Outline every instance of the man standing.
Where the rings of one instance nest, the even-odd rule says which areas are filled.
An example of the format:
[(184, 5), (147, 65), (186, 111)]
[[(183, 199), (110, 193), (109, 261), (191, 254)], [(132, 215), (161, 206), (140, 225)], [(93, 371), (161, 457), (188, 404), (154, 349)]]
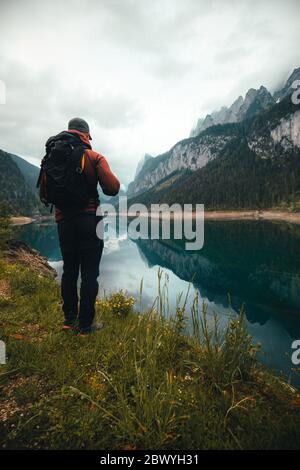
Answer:
[[(105, 195), (118, 195), (120, 185), (119, 180), (112, 172), (104, 156), (92, 150), (90, 143), (91, 139), (88, 122), (80, 118), (72, 118), (68, 124), (68, 130), (58, 135), (61, 139), (70, 140), (72, 149), (73, 138), (83, 144), (81, 151), (81, 163), (82, 183), (87, 184), (89, 197), (84, 205), (79, 208), (71, 203), (64, 207), (64, 203), (55, 202), (55, 217), (58, 227), (59, 240), (63, 259), (63, 271), (61, 285), (61, 291), (63, 302), (63, 310), (65, 318), (63, 329), (66, 330), (79, 328), (80, 334), (84, 335), (100, 329), (103, 325), (94, 323), (95, 309), (95, 303), (98, 292), (98, 287), (99, 266), (103, 249), (103, 241), (96, 236), (96, 226), (100, 219), (96, 214), (99, 203), (97, 184), (99, 183)], [(81, 276), (80, 299), (78, 298), (77, 284), (80, 270)]]

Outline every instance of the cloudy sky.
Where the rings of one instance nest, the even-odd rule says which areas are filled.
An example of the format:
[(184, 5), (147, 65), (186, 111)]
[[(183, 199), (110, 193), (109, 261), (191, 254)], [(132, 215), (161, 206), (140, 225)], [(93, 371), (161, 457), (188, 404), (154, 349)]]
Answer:
[(198, 118), (224, 105), (229, 105), (240, 94), (244, 95), (250, 87), (259, 87), (262, 83), (272, 91), (281, 85), (294, 68), (300, 66), (299, 42), (300, 36), (300, 4), (299, 0), (116, 0), (0, 0), (0, 79), (6, 84), (6, 104), (0, 104), (0, 148), (22, 156), (37, 165), (44, 152), (44, 142), (48, 137), (66, 128), (67, 122), (72, 116), (84, 117), (90, 123), (93, 148), (106, 156), (113, 170), (118, 174), (125, 185), (133, 178), (138, 160), (146, 153), (157, 155), (167, 150), (180, 139), (187, 137)]

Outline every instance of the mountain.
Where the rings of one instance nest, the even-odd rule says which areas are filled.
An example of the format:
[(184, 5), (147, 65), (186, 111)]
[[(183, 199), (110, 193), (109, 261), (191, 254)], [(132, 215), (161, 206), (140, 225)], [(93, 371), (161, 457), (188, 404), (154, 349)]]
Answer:
[(300, 80), (300, 67), (295, 69), (294, 70), (292, 74), (291, 74), (283, 88), (279, 90), (274, 93), (273, 97), (276, 102), (280, 101), (285, 97), (293, 92), (293, 90), (292, 85), (295, 80)]
[(276, 102), (270, 93), (265, 87), (261, 86), (258, 90), (252, 88), (248, 90), (245, 96), (245, 100), (242, 96), (238, 97), (229, 108), (223, 106), (219, 111), (215, 111), (204, 118), (199, 119), (195, 128), (191, 132), (190, 136), (193, 137), (197, 136), (201, 132), (214, 125), (236, 122), (246, 119), (258, 114), (263, 110), (267, 109)]
[[(147, 167), (148, 169), (149, 165), (146, 165), (146, 171), (145, 168), (145, 164), (149, 161), (154, 160), (154, 157), (146, 153), (139, 161), (137, 166), (134, 180), (137, 180), (140, 176), (140, 175), (145, 173), (145, 170), (147, 173)], [(134, 187), (134, 182), (133, 182), (129, 184), (127, 192), (129, 194), (132, 192), (134, 192), (134, 190), (132, 191), (133, 185)]]
[(242, 104), (239, 109), (237, 117), (237, 121), (241, 121), (252, 117), (270, 108), (275, 102), (272, 96), (267, 89), (263, 85), (257, 90), (253, 89), (249, 89)]
[[(40, 213), (41, 205), (39, 201), (37, 191), (32, 189), (32, 185), (35, 169), (29, 168), (34, 166), (20, 161), (22, 158), (10, 154), (0, 149), (0, 203), (6, 206), (10, 214), (15, 215), (20, 215), (29, 216)], [(21, 170), (22, 167), (24, 169), (25, 175)]]
[(243, 100), (240, 96), (228, 110), (222, 107), (222, 116), (214, 113), (203, 121), (202, 126), (211, 119), (223, 120), (229, 111), (231, 122), (210, 125), (193, 137), (180, 141), (167, 152), (146, 162), (135, 180), (130, 184), (128, 195), (133, 202), (156, 203), (161, 202), (202, 203), (211, 208), (237, 208), (270, 207), (285, 201), (296, 201), (300, 199), (300, 108), (292, 103), (290, 95), (290, 85), (295, 76), (295, 70), (281, 91), (275, 92), (283, 98), (276, 100), (263, 86), (258, 90), (250, 89)]
[(16, 163), (24, 177), (28, 185), (31, 187), (32, 191), (36, 192), (36, 185), (39, 174), (40, 168), (36, 166), (31, 164), (22, 158), (18, 156), (13, 154), (9, 154), (12, 159)]
[(238, 114), (244, 102), (243, 96), (239, 96), (229, 108), (223, 106), (220, 111), (215, 111), (208, 115), (204, 118), (200, 118), (197, 123), (196, 127), (190, 132), (190, 137), (194, 137), (198, 135), (202, 131), (214, 125), (227, 123), (232, 122), (236, 122), (238, 119)]
[(195, 129), (192, 129), (190, 136), (193, 137), (197, 135), (202, 131), (213, 125), (222, 124), (241, 121), (251, 117), (270, 107), (275, 103), (281, 100), (293, 91), (291, 85), (296, 80), (300, 80), (300, 67), (295, 69), (288, 79), (285, 85), (281, 89), (276, 91), (272, 96), (268, 90), (262, 85), (258, 90), (250, 88), (246, 94), (245, 99), (240, 95), (229, 108), (223, 106), (219, 111), (215, 111), (204, 118), (200, 118), (197, 123)]
[(153, 158), (152, 156), (146, 153), (143, 157), (138, 163), (136, 170), (135, 178), (137, 178), (139, 174), (142, 169), (145, 162)]
[(128, 186), (128, 196), (136, 195), (153, 187), (166, 178), (173, 174), (180, 173), (186, 170), (194, 171), (206, 165), (211, 160), (216, 157), (223, 148), (228, 140), (232, 137), (224, 135), (219, 138), (212, 135), (204, 133), (199, 135), (199, 138), (190, 138), (179, 142), (167, 152), (145, 163), (137, 178)]

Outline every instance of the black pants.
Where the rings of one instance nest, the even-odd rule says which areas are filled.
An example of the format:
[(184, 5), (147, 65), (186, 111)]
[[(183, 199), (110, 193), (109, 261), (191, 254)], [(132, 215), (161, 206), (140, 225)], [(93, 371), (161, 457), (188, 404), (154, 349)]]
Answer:
[[(63, 309), (65, 317), (65, 325), (72, 324), (78, 320), (80, 330), (89, 330), (93, 322), (95, 314), (95, 303), (98, 292), (98, 286), (99, 267), (103, 249), (103, 241), (98, 238), (96, 234), (96, 227), (99, 219), (96, 215), (87, 213), (78, 215), (70, 219), (65, 219), (58, 222), (58, 231), (60, 244), (63, 260), (63, 271), (61, 285), (61, 292), (63, 300)], [(78, 309), (78, 294), (77, 287), (79, 272), (81, 272), (80, 303)]]

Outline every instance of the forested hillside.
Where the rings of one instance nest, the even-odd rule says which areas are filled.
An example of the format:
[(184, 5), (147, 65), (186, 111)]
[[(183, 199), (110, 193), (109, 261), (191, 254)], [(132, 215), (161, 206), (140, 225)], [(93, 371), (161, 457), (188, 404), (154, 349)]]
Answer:
[(9, 154), (13, 161), (16, 163), (24, 177), (26, 181), (34, 193), (36, 193), (36, 185), (39, 173), (39, 167), (33, 165), (28, 162), (24, 159), (18, 156), (13, 154)]
[(22, 215), (29, 216), (40, 213), (42, 208), (38, 198), (37, 192), (32, 189), (17, 164), (7, 152), (0, 150), (0, 203), (5, 206), (11, 215)]

